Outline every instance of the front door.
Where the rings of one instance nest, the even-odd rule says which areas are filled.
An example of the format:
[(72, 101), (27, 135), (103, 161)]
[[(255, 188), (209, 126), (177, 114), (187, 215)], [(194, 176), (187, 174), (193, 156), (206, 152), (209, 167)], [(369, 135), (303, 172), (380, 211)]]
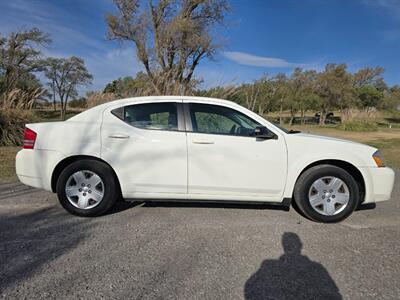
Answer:
[(231, 108), (212, 104), (192, 103), (186, 105), (188, 112), (184, 115), (191, 120), (191, 132), (187, 133), (188, 143), (188, 168), (189, 172), (188, 183), (188, 194), (202, 194), (224, 196), (228, 199), (231, 195), (233, 200), (238, 199), (233, 196), (240, 196), (244, 199), (275, 201), (281, 201), (286, 178), (287, 163), (286, 158), (286, 149), (284, 140), (281, 135), (276, 139), (265, 140), (254, 137), (254, 129), (260, 124), (243, 113)]

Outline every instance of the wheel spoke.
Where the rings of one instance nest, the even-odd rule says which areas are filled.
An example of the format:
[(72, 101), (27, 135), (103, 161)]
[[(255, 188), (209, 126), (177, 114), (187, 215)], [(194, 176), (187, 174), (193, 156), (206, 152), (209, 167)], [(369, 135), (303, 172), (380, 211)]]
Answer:
[(338, 178), (334, 178), (336, 177), (332, 178), (332, 179), (329, 184), (329, 188), (333, 190), (333, 191), (337, 191), (342, 186), (343, 182), (343, 181)]
[(69, 197), (77, 196), (79, 195), (79, 191), (78, 187), (74, 186), (68, 186), (70, 187), (66, 187), (65, 192), (66, 192), (66, 196)]
[(349, 200), (349, 195), (346, 193), (340, 193), (336, 194), (336, 196), (334, 200), (336, 203), (343, 204), (347, 204)]
[(88, 206), (88, 201), (89, 203), (88, 199), (89, 201), (88, 197), (84, 196), (80, 196), (77, 205), (78, 203), (79, 208), (84, 209)]
[(83, 171), (80, 171), (75, 173), (72, 176), (74, 179), (77, 185), (79, 185), (84, 182), (86, 178), (85, 179), (85, 175)]
[(100, 202), (101, 201), (103, 197), (103, 193), (99, 191), (95, 190), (93, 190), (91, 195), (90, 198), (95, 201), (98, 202)]
[(314, 207), (322, 204), (324, 201), (321, 197), (320, 195), (316, 194), (316, 195), (309, 197), (310, 204)]
[(98, 175), (94, 174), (93, 174), (88, 181), (92, 188), (96, 187), (96, 186), (102, 182), (101, 178)]
[(327, 185), (326, 184), (322, 179), (319, 179), (315, 181), (312, 186), (317, 190), (318, 194), (320, 194), (324, 191), (323, 190), (327, 189)]
[(335, 212), (335, 206), (333, 202), (332, 201), (328, 202), (326, 201), (324, 204), (324, 210), (325, 214), (329, 215), (333, 215)]

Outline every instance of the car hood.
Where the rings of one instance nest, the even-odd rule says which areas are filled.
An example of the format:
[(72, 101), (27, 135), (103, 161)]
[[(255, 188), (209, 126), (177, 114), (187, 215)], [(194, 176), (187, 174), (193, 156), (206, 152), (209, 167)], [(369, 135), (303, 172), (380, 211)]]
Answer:
[(295, 134), (290, 134), (289, 136), (303, 139), (313, 141), (325, 142), (323, 141), (332, 142), (336, 142), (345, 143), (351, 145), (357, 145), (357, 146), (373, 148), (373, 147), (357, 142), (352, 141), (344, 139), (337, 138), (319, 135), (312, 134), (306, 133), (299, 133)]
[(342, 160), (353, 163), (356, 166), (374, 166), (374, 162), (372, 158), (373, 153), (377, 150), (376, 148), (356, 142), (335, 138), (310, 134), (304, 133), (298, 133), (296, 134), (287, 134), (285, 137), (288, 149), (289, 159), (296, 159), (296, 156), (300, 156), (311, 160), (334, 159)]

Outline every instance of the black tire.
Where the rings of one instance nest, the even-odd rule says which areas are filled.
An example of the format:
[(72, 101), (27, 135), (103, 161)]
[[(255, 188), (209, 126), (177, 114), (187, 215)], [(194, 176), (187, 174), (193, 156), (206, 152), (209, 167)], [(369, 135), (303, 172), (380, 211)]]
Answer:
[[(56, 189), (60, 204), (70, 213), (78, 216), (87, 217), (99, 216), (110, 210), (117, 200), (121, 198), (119, 186), (112, 169), (106, 164), (95, 160), (86, 159), (77, 161), (67, 166), (61, 173), (58, 179)], [(104, 183), (104, 194), (102, 199), (98, 205), (92, 208), (86, 209), (78, 208), (71, 204), (66, 195), (65, 188), (69, 178), (73, 173), (84, 170), (88, 170), (98, 175)]]
[[(301, 174), (296, 183), (294, 191), (294, 200), (298, 207), (305, 216), (314, 221), (326, 223), (333, 223), (341, 221), (348, 217), (356, 208), (360, 200), (358, 184), (353, 177), (345, 170), (336, 166), (324, 164), (325, 165), (319, 165), (312, 167)], [(347, 185), (349, 192), (349, 200), (347, 206), (340, 212), (334, 215), (325, 215), (318, 212), (312, 207), (309, 201), (308, 193), (312, 185), (316, 180), (328, 176), (333, 176), (342, 180)]]

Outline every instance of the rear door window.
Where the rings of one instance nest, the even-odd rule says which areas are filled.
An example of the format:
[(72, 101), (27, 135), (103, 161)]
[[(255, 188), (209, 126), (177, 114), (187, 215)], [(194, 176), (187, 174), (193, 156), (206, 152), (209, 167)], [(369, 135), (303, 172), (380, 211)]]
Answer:
[(164, 102), (162, 103), (154, 103), (138, 104), (127, 106), (122, 108), (118, 108), (112, 111), (113, 114), (124, 121), (132, 126), (139, 128), (145, 129), (162, 130), (169, 130), (173, 131), (178, 130), (178, 114), (177, 103), (173, 102)]

